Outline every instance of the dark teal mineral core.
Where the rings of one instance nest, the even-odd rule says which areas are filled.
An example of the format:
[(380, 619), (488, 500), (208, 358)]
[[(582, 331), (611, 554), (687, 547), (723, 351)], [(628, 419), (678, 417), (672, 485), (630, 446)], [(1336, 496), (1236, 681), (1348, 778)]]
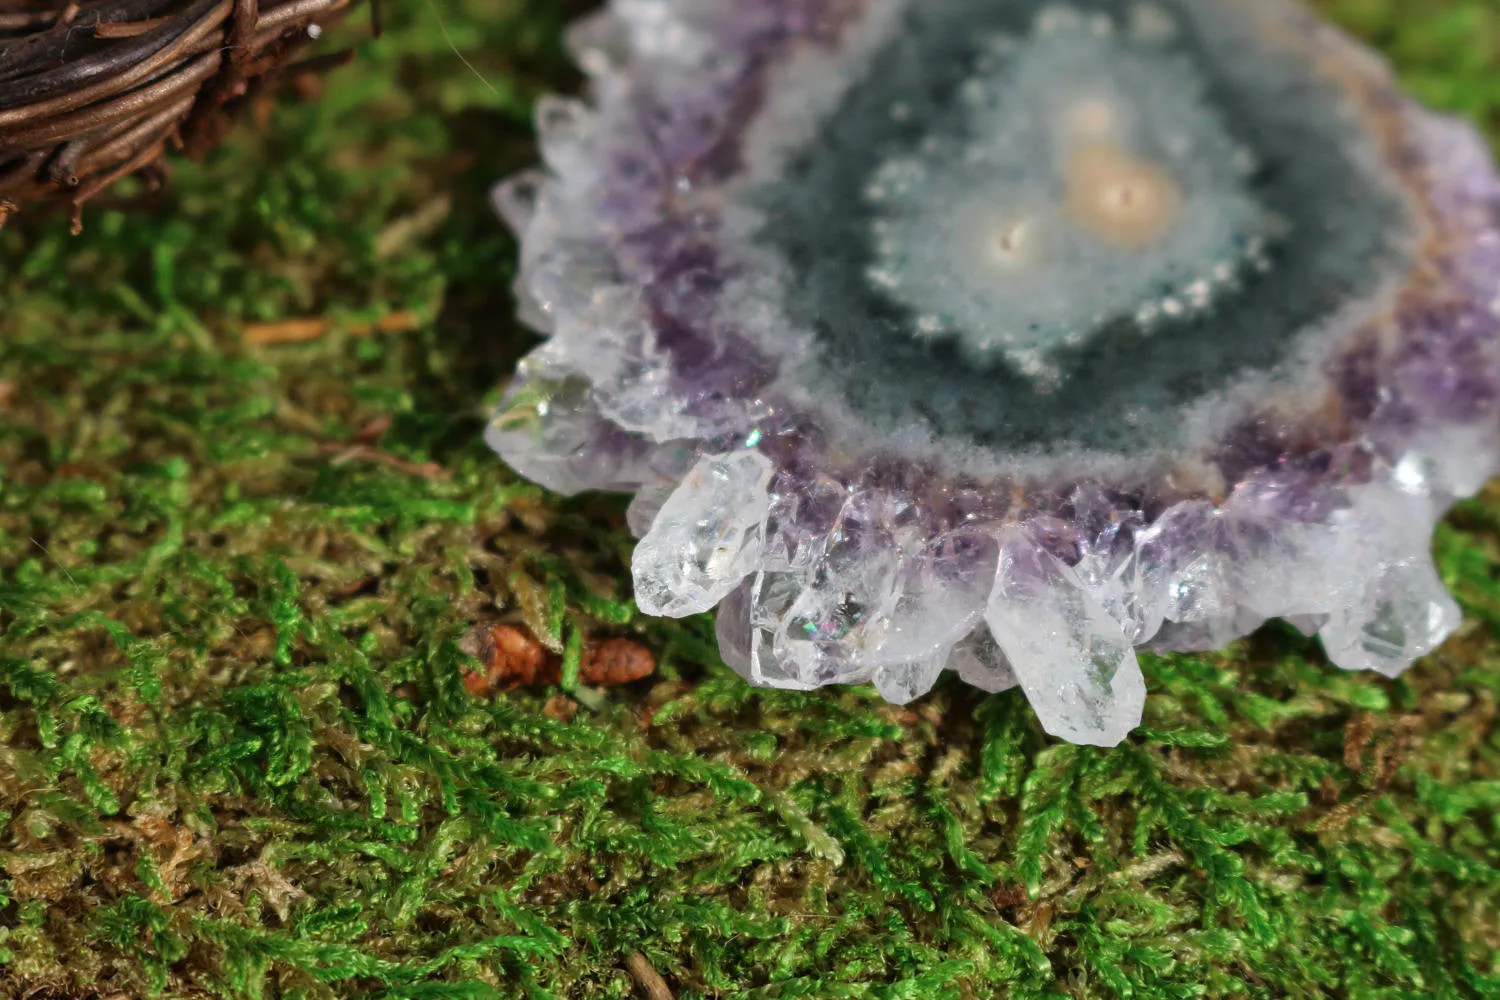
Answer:
[(1201, 2), (935, 0), (909, 6), (899, 29), (849, 74), (837, 109), (808, 144), (790, 155), (784, 175), (746, 195), (763, 216), (757, 242), (787, 265), (786, 319), (813, 334), (819, 357), (808, 361), (851, 411), (877, 428), (924, 425), (936, 434), (1010, 452), (1077, 447), (1131, 455), (1173, 446), (1211, 397), (1256, 378), (1277, 380), (1306, 361), (1308, 340), (1349, 340), (1351, 318), (1410, 269), (1415, 207), (1381, 145), (1377, 116), (1356, 88), (1244, 13), (1250, 6)]

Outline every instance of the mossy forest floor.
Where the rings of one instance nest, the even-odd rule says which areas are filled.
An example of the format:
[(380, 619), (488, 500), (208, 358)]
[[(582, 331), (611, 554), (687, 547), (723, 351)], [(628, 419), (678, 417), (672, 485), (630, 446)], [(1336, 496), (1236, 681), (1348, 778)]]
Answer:
[[(1148, 658), (1146, 727), (1111, 752), (1046, 739), (1019, 693), (986, 698), (953, 682), (905, 710), (858, 689), (801, 694), (752, 691), (716, 660), (709, 619), (667, 623), (638, 619), (629, 600), (623, 503), (610, 497), (562, 501), (515, 479), (480, 443), (482, 418), (529, 339), (509, 322), (513, 247), (485, 203), (491, 180), (531, 161), (529, 108), (538, 93), (577, 85), (560, 50), (560, 26), (585, 5), (554, 0), (437, 0), (386, 6), (387, 35), (329, 78), (321, 101), (285, 101), (202, 166), (179, 164), (170, 190), (129, 210), (95, 205), (75, 240), (61, 217), (20, 216), (0, 236), (0, 996), (50, 1000), (170, 998), (396, 1000), (635, 997), (648, 964), (677, 998), (1431, 998), (1500, 996), (1500, 489), (1460, 508), (1435, 538), (1443, 574), (1468, 613), (1463, 632), (1398, 682), (1338, 672), (1311, 643), (1273, 627), (1219, 655)], [(1329, 0), (1330, 13), (1389, 52), (1428, 101), (1500, 127), (1500, 6), (1493, 0)], [(603, 636), (633, 636), (661, 659), (655, 676), (621, 688), (576, 687), (577, 716), (542, 711), (559, 686), (472, 697), (459, 644), (476, 622), (521, 620), (570, 653)], [(300, 341), (266, 344), (263, 324), (312, 317)]]

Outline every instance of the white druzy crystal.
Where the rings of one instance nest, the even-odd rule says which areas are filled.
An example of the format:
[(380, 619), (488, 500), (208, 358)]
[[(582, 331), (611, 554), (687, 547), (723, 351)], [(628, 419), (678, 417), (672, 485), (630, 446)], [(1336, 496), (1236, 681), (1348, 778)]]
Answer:
[(633, 560), (637, 605), (648, 614), (679, 617), (708, 611), (725, 598), (760, 561), (769, 506), (767, 487), (773, 469), (769, 460), (758, 452), (744, 450), (726, 456), (705, 458), (694, 467), (657, 513), (649, 531), (639, 542)]
[(1118, 743), (1140, 720), (1146, 689), (1131, 640), (1077, 573), (1016, 528), (1002, 547), (997, 579), (984, 616), (992, 636), (1009, 663), (1046, 731), (1074, 742), (1109, 746)]

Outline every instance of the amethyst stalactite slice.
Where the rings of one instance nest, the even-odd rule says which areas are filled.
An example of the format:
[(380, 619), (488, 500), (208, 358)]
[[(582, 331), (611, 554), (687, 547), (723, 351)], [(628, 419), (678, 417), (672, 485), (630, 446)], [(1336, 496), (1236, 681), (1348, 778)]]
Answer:
[(1437, 646), (1460, 621), (1428, 553), (1434, 522), (1500, 467), (1500, 182), (1485, 143), (1470, 127), (1413, 104), (1374, 54), (1290, 2), (1259, 0), (617, 0), (573, 31), (573, 50), (592, 81), (587, 101), (548, 99), (537, 112), (545, 165), (496, 189), (497, 207), (520, 236), (522, 317), (548, 339), (523, 361), (487, 439), (518, 472), (557, 491), (631, 490), (636, 598), (643, 612), (682, 617), (716, 608), (723, 657), (754, 684), (791, 688), (870, 682), (897, 703), (923, 695), (946, 667), (986, 691), (1020, 685), (1049, 733), (1077, 742), (1114, 745), (1139, 722), (1145, 691), (1136, 649), (1214, 649), (1278, 616), (1319, 637), (1337, 666), (1396, 674)]

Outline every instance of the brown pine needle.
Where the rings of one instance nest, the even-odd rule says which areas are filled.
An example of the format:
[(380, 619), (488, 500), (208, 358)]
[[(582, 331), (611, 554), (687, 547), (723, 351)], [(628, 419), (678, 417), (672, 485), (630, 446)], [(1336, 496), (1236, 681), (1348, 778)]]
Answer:
[(626, 958), (626, 968), (646, 1000), (674, 1000), (673, 995), (666, 983), (651, 965), (648, 959), (640, 951), (634, 951)]
[[(323, 336), (336, 325), (329, 317), (306, 317), (262, 323), (247, 324), (240, 333), (243, 343), (261, 346), (310, 342)], [(410, 332), (421, 325), (421, 318), (413, 312), (404, 310), (391, 313), (374, 323), (349, 324), (343, 327), (347, 333), (356, 336)]]

